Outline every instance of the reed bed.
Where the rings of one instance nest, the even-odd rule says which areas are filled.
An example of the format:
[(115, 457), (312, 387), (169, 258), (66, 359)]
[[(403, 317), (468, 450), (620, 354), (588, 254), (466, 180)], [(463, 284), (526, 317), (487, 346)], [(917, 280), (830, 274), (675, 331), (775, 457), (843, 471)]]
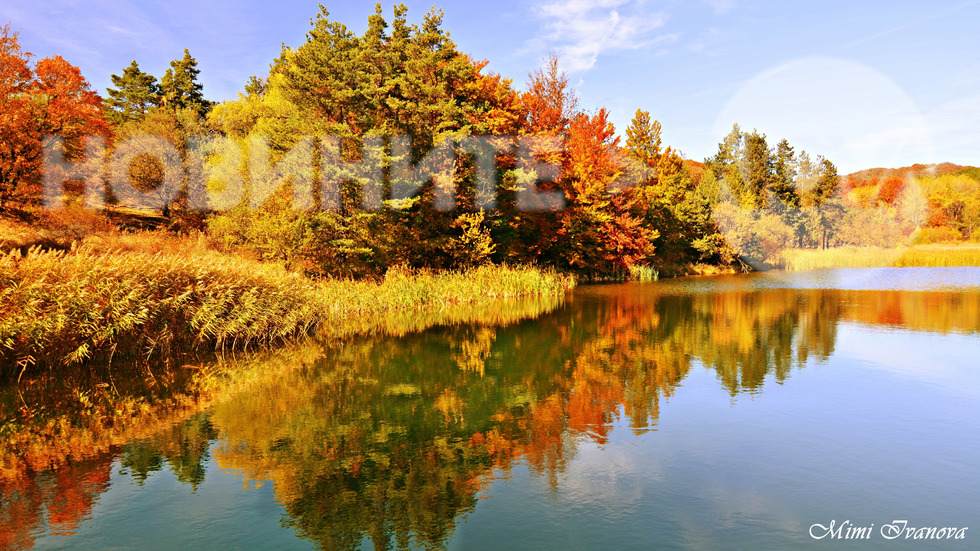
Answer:
[(631, 281), (644, 281), (646, 282), (659, 280), (660, 275), (659, 271), (649, 266), (630, 266), (628, 270), (628, 275), (627, 279)]
[(980, 246), (969, 244), (957, 245), (926, 245), (907, 248), (843, 247), (821, 250), (799, 249), (785, 250), (781, 255), (779, 267), (791, 271), (798, 271), (829, 268), (900, 267), (939, 267), (962, 266), (980, 266)]
[(138, 354), (140, 358), (167, 357), (178, 347), (212, 346), (224, 350), (268, 344), (311, 332), (320, 324), (338, 325), (357, 317), (392, 311), (480, 301), (500, 297), (561, 294), (575, 283), (569, 277), (528, 267), (485, 266), (466, 272), (433, 273), (396, 267), (380, 282), (330, 281), (316, 282), (277, 266), (208, 251), (156, 253), (107, 251), (83, 247), (70, 252), (32, 250), (25, 256), (16, 251), (0, 256), (0, 367), (4, 376), (19, 375), (29, 370), (83, 363), (98, 356), (111, 361), (114, 354)]
[(895, 261), (895, 266), (902, 267), (920, 266), (931, 267), (972, 266), (980, 266), (980, 245), (974, 244), (964, 244), (952, 246), (933, 245), (919, 246), (907, 250)]
[(892, 249), (873, 247), (856, 247), (850, 246), (822, 250), (818, 249), (791, 249), (783, 251), (777, 264), (781, 268), (792, 271), (800, 271), (829, 268), (849, 268), (882, 267), (893, 266), (895, 261), (902, 253), (902, 249)]

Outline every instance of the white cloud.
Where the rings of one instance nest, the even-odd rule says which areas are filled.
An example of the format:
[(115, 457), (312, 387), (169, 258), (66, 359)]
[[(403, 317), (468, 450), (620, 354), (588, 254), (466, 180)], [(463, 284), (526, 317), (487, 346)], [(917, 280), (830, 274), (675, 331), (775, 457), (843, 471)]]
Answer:
[(657, 42), (676, 39), (673, 35), (651, 36), (651, 31), (663, 26), (667, 17), (661, 13), (643, 13), (642, 3), (630, 0), (557, 0), (536, 8), (536, 14), (545, 21), (545, 33), (535, 40), (537, 46), (544, 46), (557, 51), (561, 57), (562, 68), (569, 72), (586, 71), (594, 66), (599, 55), (607, 51), (638, 49)]
[(133, 59), (137, 61), (141, 69), (160, 78), (168, 67), (170, 60), (179, 59), (186, 47), (198, 62), (206, 97), (217, 100), (232, 98), (250, 74), (267, 69), (269, 61), (279, 54), (281, 36), (262, 36), (261, 27), (256, 18), (264, 14), (259, 9), (247, 8), (232, 0), (215, 0), (203, 3), (192, 0), (171, 0), (167, 2), (128, 0), (54, 0), (42, 6), (35, 0), (6, 0), (12, 3), (6, 14), (15, 30), (22, 30), (22, 44), (39, 58), (57, 54), (79, 67), (94, 89), (102, 94), (111, 83), (110, 74), (120, 74)]

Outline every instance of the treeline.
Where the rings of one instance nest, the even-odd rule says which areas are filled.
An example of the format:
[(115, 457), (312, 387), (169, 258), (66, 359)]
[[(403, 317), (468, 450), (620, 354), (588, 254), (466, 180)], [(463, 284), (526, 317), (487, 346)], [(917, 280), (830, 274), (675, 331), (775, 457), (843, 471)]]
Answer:
[[(87, 159), (82, 136), (103, 135), (109, 144), (98, 162), (121, 155), (129, 162), (126, 176), (134, 191), (128, 198), (108, 183), (111, 175), (92, 171), (104, 187), (82, 193), (76, 181), (65, 186), (67, 203), (139, 205), (153, 202), (174, 225), (203, 227), (219, 245), (280, 262), (313, 275), (377, 276), (393, 265), (435, 268), (462, 268), (488, 263), (536, 263), (599, 278), (619, 277), (637, 265), (655, 270), (692, 262), (726, 263), (732, 256), (711, 220), (709, 199), (699, 187), (700, 168), (662, 144), (660, 124), (639, 109), (622, 145), (605, 109), (583, 110), (555, 58), (528, 77), (525, 91), (517, 91), (510, 80), (483, 71), (486, 64), (460, 52), (442, 27), (442, 13), (433, 9), (417, 24), (408, 23), (405, 6), (397, 6), (389, 24), (378, 7), (363, 35), (355, 35), (321, 8), (303, 45), (284, 49), (265, 78), (253, 77), (237, 99), (214, 105), (204, 99), (194, 58), (186, 51), (159, 81), (134, 62), (113, 80), (99, 118), (77, 123), (74, 133), (64, 135), (66, 160)], [(351, 171), (324, 174), (323, 152), (314, 147), (312, 209), (293, 209), (293, 194), (305, 161), (292, 155), (304, 139), (334, 144), (334, 166), (348, 167), (375, 161), (383, 168), (377, 182)], [(2, 186), (41, 203), (41, 137), (55, 131), (52, 124), (29, 137), (34, 156), (19, 178), (6, 178)], [(484, 186), (486, 163), (459, 145), (476, 136), (497, 136), (480, 144), (491, 148), (490, 187)], [(249, 170), (253, 142), (268, 146), (267, 171)], [(4, 51), (27, 67), (30, 61), (7, 28), (4, 32)], [(161, 155), (144, 136), (162, 136), (168, 150)], [(168, 180), (167, 164), (182, 166), (180, 183)], [(208, 196), (208, 213), (195, 212), (194, 197)], [(96, 97), (79, 76), (76, 91)], [(439, 203), (449, 187), (454, 209)], [(429, 163), (440, 147), (451, 152)], [(238, 198), (219, 206), (215, 198)], [(329, 179), (338, 189), (323, 189)]]
[(811, 158), (805, 151), (796, 152), (785, 139), (770, 147), (764, 134), (744, 132), (736, 124), (731, 133), (721, 142), (717, 153), (706, 160), (708, 171), (700, 186), (717, 191), (713, 215), (729, 246), (745, 261), (757, 268), (784, 263), (786, 250), (840, 247), (873, 247), (887, 249), (906, 246), (980, 239), (980, 169), (949, 164), (919, 165), (897, 169), (871, 169), (841, 177), (832, 162), (822, 157)]
[[(251, 250), (318, 274), (363, 276), (377, 274), (394, 264), (443, 268), (464, 267), (487, 263), (537, 263), (598, 278), (620, 277), (633, 266), (665, 267), (686, 262), (724, 262), (720, 247), (702, 240), (713, 232), (707, 198), (698, 194), (697, 180), (676, 152), (662, 146), (660, 124), (639, 110), (621, 145), (605, 109), (584, 111), (554, 57), (528, 77), (523, 93), (499, 75), (484, 73), (485, 65), (460, 52), (442, 27), (442, 12), (430, 11), (419, 25), (408, 23), (404, 7), (398, 6), (389, 25), (378, 6), (363, 35), (355, 35), (321, 9), (304, 45), (283, 51), (265, 79), (253, 78), (243, 96), (215, 107), (208, 119), (214, 130), (234, 140), (241, 152), (258, 137), (271, 147), (271, 162), (283, 162), (303, 138), (336, 139), (338, 164), (382, 163), (381, 193), (371, 198), (370, 179), (362, 174), (316, 174), (313, 181), (337, 181), (334, 209), (326, 209), (327, 193), (322, 187), (312, 193), (320, 209), (291, 209), (294, 191), (288, 183), (258, 208), (248, 199), (210, 218), (209, 230), (227, 245)], [(498, 136), (484, 146), (493, 148), (489, 189), (480, 185), (480, 161), (460, 146), (467, 138)], [(225, 190), (242, 176), (235, 166), (212, 166), (212, 185)], [(456, 204), (452, 210), (439, 207), (448, 186)], [(632, 185), (616, 193), (609, 192), (628, 176)], [(398, 170), (397, 166), (425, 167), (427, 174)], [(407, 135), (410, 147), (399, 149), (396, 138)], [(527, 143), (539, 144), (538, 151), (521, 151)], [(627, 175), (627, 155), (636, 161)], [(408, 197), (401, 190), (419, 190)], [(449, 147), (450, 155), (436, 154)]]
[[(10, 203), (41, 202), (41, 137), (61, 131), (67, 160), (87, 159), (82, 135), (104, 135), (108, 146), (91, 164), (125, 158), (127, 186), (109, 185), (120, 177), (96, 166), (84, 193), (77, 182), (65, 186), (67, 204), (154, 206), (175, 229), (204, 229), (220, 247), (275, 261), (314, 276), (376, 277), (395, 265), (441, 269), (470, 267), (488, 263), (536, 263), (598, 279), (622, 277), (631, 272), (670, 274), (697, 264), (762, 266), (786, 247), (828, 247), (847, 240), (848, 205), (835, 167), (829, 160), (797, 152), (785, 139), (770, 147), (764, 134), (734, 128), (704, 164), (687, 160), (663, 142), (661, 124), (640, 108), (620, 139), (606, 109), (583, 109), (555, 57), (529, 75), (522, 90), (459, 50), (442, 26), (442, 12), (434, 9), (410, 24), (405, 6), (396, 6), (389, 22), (378, 5), (363, 34), (355, 34), (321, 7), (303, 45), (284, 48), (265, 77), (252, 76), (237, 99), (215, 104), (205, 100), (196, 61), (186, 49), (160, 79), (142, 71), (136, 61), (115, 76), (98, 113), (91, 112), (98, 98), (74, 69), (73, 103), (59, 110), (45, 107), (41, 61), (35, 78), (8, 25), (3, 34), (4, 71), (20, 66), (22, 84), (2, 90), (6, 97), (35, 97), (24, 110), (26, 118), (52, 119), (10, 143), (24, 143), (31, 156), (18, 155), (4, 138), (0, 210)], [(71, 125), (52, 118), (59, 113), (71, 113)]]
[(795, 152), (795, 148), (784, 138), (774, 146), (768, 145), (766, 135), (757, 131), (745, 132), (736, 124), (719, 145), (717, 153), (706, 160), (707, 177), (701, 185), (713, 190), (715, 219), (731, 247), (739, 253), (741, 259), (758, 268), (777, 260), (779, 253), (788, 248), (812, 248), (829, 246), (838, 229), (844, 206), (838, 195), (841, 180), (835, 165), (829, 160), (820, 156), (813, 158), (805, 151)]
[[(943, 163), (936, 165), (914, 165), (897, 169), (871, 169), (852, 174), (844, 178), (842, 192), (846, 203), (856, 211), (842, 236), (842, 244), (890, 246), (905, 241), (912, 244), (969, 240), (977, 243), (980, 236), (980, 168)], [(882, 226), (886, 231), (871, 232), (872, 225)]]

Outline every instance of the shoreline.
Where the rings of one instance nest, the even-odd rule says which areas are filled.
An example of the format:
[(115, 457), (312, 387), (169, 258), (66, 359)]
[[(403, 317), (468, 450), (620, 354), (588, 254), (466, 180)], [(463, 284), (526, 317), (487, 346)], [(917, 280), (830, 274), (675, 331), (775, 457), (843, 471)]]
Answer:
[(782, 252), (775, 268), (790, 271), (802, 271), (829, 268), (917, 267), (935, 267), (980, 266), (980, 243), (962, 243), (914, 245), (910, 247), (885, 248), (879, 247), (840, 247), (825, 249), (790, 249)]

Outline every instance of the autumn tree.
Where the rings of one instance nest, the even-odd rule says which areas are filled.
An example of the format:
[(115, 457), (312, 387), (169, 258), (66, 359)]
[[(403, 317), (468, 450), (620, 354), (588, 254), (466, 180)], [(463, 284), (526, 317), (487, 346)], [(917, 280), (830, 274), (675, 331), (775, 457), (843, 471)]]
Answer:
[(266, 88), (266, 81), (252, 74), (247, 82), (244, 89), (246, 95), (259, 95), (263, 94)]
[(644, 110), (637, 110), (627, 130), (626, 156), (636, 162), (627, 163), (627, 174), (632, 185), (628, 193), (639, 196), (631, 210), (643, 218), (645, 226), (660, 234), (653, 242), (656, 248), (656, 255), (650, 262), (666, 274), (675, 266), (704, 261), (718, 262), (718, 246), (723, 240), (719, 237), (711, 237), (716, 234), (711, 217), (711, 202), (715, 194), (708, 191), (715, 181), (711, 172), (696, 168), (697, 164), (687, 162), (671, 147), (662, 148), (662, 126)]
[(529, 133), (547, 133), (557, 135), (564, 133), (572, 119), (579, 112), (579, 101), (570, 85), (568, 78), (560, 69), (558, 54), (552, 53), (547, 57), (544, 68), (535, 69), (527, 80), (527, 89), (523, 97), (526, 110), (526, 128)]
[(189, 202), (193, 193), (203, 196), (204, 190), (194, 188), (202, 183), (194, 180), (199, 169), (194, 163), (200, 164), (203, 160), (194, 158), (194, 141), (205, 141), (214, 132), (195, 109), (186, 108), (175, 111), (168, 109), (154, 108), (138, 119), (127, 122), (117, 127), (113, 147), (113, 154), (131, 154), (129, 164), (126, 168), (124, 181), (115, 183), (112, 199), (130, 207), (159, 210), (164, 217), (170, 219), (176, 207), (183, 214), (189, 214)]
[(655, 166), (660, 157), (662, 142), (662, 128), (659, 120), (652, 120), (649, 113), (638, 108), (631, 123), (626, 130), (627, 141), (625, 147), (626, 151), (642, 163), (648, 166)]
[(109, 129), (101, 109), (102, 99), (92, 90), (77, 68), (58, 56), (43, 58), (31, 67), (32, 55), (21, 48), (17, 33), (11, 31), (8, 23), (0, 32), (0, 101), (4, 105), (0, 120), (0, 212), (7, 210), (12, 202), (23, 204), (38, 198), (43, 157), (42, 139), (47, 136), (60, 136), (65, 142), (65, 153), (70, 157), (78, 157), (81, 152), (83, 138), (90, 135), (109, 135)]
[(567, 131), (566, 158), (561, 180), (568, 202), (567, 207), (558, 213), (559, 223), (555, 244), (558, 257), (562, 259), (561, 266), (592, 275), (609, 277), (625, 271), (631, 266), (648, 263), (654, 252), (653, 240), (660, 234), (631, 211), (634, 203), (642, 198), (633, 189), (617, 194), (610, 193), (614, 181), (621, 171), (621, 166), (616, 162), (619, 140), (604, 108), (594, 115), (578, 114), (571, 120)]
[[(331, 160), (316, 178), (330, 189), (314, 191), (312, 210), (291, 213), (285, 186), (277, 196), (288, 200), (271, 202), (254, 211), (213, 217), (213, 227), (245, 247), (256, 246), (256, 240), (238, 238), (256, 233), (239, 231), (268, 216), (297, 231), (287, 240), (298, 248), (295, 258), (314, 273), (378, 274), (394, 263), (442, 267), (471, 262), (460, 255), (462, 243), (483, 239), (498, 220), (463, 215), (477, 209), (473, 155), (457, 149), (458, 143), (475, 134), (511, 134), (517, 131), (519, 99), (507, 80), (481, 72), (486, 65), (459, 52), (442, 25), (442, 13), (433, 9), (417, 24), (409, 23), (405, 6), (395, 6), (393, 21), (386, 22), (378, 5), (363, 36), (355, 34), (321, 8), (303, 45), (284, 49), (258, 93), (250, 93), (216, 108), (210, 119), (241, 144), (260, 138), (270, 146), (270, 162), (280, 162), (304, 135), (329, 144)], [(439, 195), (455, 199), (456, 210), (436, 207)], [(275, 187), (286, 180), (269, 181)]]

